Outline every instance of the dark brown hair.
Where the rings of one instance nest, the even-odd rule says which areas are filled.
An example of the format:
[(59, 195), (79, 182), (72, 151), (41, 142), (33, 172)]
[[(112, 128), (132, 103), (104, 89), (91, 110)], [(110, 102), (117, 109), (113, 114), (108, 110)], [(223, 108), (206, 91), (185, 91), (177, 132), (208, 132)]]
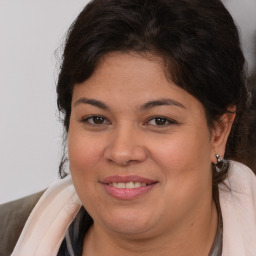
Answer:
[[(219, 117), (228, 111), (228, 106), (233, 105), (237, 107), (236, 118), (227, 145), (225, 158), (234, 159), (238, 157), (246, 141), (246, 112), (248, 105), (248, 96), (244, 68), (244, 58), (241, 49), (237, 29), (231, 16), (219, 0), (93, 0), (82, 11), (69, 29), (64, 50), (61, 68), (57, 85), (58, 107), (63, 115), (63, 121), (66, 132), (68, 133), (71, 110), (71, 103), (74, 84), (83, 82), (90, 77), (95, 70), (100, 59), (107, 53), (116, 51), (125, 52), (135, 52), (143, 55), (149, 53), (163, 58), (167, 77), (198, 99), (204, 106), (208, 123), (210, 128)], [(217, 184), (225, 178), (228, 171), (228, 165), (218, 174), (213, 167), (213, 183)], [(60, 166), (60, 175), (64, 175), (63, 169), (64, 157)]]

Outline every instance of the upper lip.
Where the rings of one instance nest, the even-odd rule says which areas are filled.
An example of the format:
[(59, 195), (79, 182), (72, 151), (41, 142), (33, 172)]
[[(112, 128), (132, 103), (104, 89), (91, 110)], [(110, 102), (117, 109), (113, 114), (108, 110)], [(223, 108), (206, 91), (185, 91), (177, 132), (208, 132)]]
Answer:
[(157, 183), (157, 181), (156, 180), (152, 180), (147, 178), (135, 175), (122, 176), (116, 175), (114, 176), (110, 176), (103, 179), (102, 183), (106, 184), (113, 183), (120, 183), (137, 182), (149, 184)]

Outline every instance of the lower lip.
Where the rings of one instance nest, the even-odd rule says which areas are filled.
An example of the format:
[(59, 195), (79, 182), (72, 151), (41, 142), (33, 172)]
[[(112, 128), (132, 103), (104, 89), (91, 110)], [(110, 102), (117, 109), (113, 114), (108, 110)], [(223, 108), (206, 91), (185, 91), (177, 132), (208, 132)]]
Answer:
[(117, 188), (113, 186), (111, 186), (107, 184), (103, 184), (108, 194), (118, 199), (127, 200), (129, 200), (137, 198), (143, 195), (151, 190), (157, 183), (155, 183), (149, 185), (131, 189), (121, 188)]

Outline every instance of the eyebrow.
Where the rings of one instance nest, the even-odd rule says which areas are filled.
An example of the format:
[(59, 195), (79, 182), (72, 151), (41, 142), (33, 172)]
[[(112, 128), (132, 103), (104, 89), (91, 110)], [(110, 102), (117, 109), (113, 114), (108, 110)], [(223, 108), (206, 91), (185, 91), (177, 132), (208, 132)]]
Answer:
[(104, 103), (100, 101), (93, 99), (88, 99), (83, 97), (83, 98), (78, 99), (74, 104), (74, 106), (76, 106), (80, 104), (89, 104), (105, 110), (108, 110), (109, 109), (108, 106)]
[(144, 111), (154, 107), (161, 106), (175, 106), (180, 107), (186, 109), (186, 107), (184, 105), (177, 101), (169, 98), (162, 98), (164, 99), (154, 100), (150, 101), (146, 103), (139, 107), (139, 111)]
[[(162, 99), (154, 100), (147, 102), (139, 107), (139, 111), (144, 111), (154, 107), (161, 106), (175, 106), (180, 107), (186, 109), (186, 108), (184, 105), (177, 101), (169, 98), (164, 98)], [(78, 99), (74, 104), (74, 106), (76, 106), (80, 104), (87, 104), (95, 106), (104, 110), (109, 110), (109, 108), (106, 104), (101, 101), (94, 99), (83, 98), (85, 97)]]

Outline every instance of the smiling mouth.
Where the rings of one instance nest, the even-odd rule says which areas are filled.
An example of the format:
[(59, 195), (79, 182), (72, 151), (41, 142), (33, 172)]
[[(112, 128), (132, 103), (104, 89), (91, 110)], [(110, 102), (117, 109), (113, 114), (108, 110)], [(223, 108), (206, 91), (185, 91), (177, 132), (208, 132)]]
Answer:
[(139, 182), (129, 182), (125, 183), (121, 182), (116, 182), (112, 183), (108, 183), (109, 186), (112, 186), (116, 188), (125, 189), (125, 188), (128, 189), (140, 188), (141, 187), (149, 186), (150, 184)]
[(159, 182), (157, 181), (138, 176), (112, 176), (103, 180), (103, 182), (99, 182), (105, 187), (105, 191), (111, 196), (118, 199), (125, 200), (134, 199), (142, 196), (154, 188)]

